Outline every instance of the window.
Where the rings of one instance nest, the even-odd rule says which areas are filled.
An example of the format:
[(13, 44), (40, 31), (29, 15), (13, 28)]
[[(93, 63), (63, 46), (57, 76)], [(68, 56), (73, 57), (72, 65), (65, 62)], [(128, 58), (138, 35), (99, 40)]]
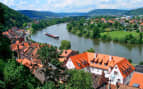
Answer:
[(84, 65), (87, 65), (87, 61), (83, 60), (85, 61), (82, 61), (83, 66)]
[(89, 61), (93, 64), (94, 62), (94, 60)]
[(108, 64), (109, 63), (105, 63), (104, 66), (107, 66)]
[(116, 71), (114, 71), (114, 75), (117, 75), (119, 73)]
[(120, 81), (120, 79), (117, 79), (118, 84)]
[(77, 63), (79, 67), (81, 67), (80, 63)]

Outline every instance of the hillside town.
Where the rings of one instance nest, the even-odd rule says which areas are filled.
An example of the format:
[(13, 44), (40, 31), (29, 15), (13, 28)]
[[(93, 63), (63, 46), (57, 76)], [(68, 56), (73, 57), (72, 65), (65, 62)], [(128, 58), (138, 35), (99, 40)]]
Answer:
[[(77, 70), (83, 70), (92, 74), (93, 82), (93, 87), (96, 89), (143, 89), (143, 66), (139, 65), (133, 66), (126, 58), (122, 57), (108, 55), (104, 54), (88, 52), (80, 53), (78, 55), (78, 52), (70, 49), (66, 50), (63, 50), (62, 54), (60, 56), (59, 61), (62, 62), (62, 66), (63, 66), (67, 69), (72, 70), (76, 69)], [(3, 35), (7, 36), (11, 41), (11, 50), (15, 52), (17, 57), (16, 60), (17, 62), (22, 64), (30, 69), (31, 73), (35, 75), (42, 83), (47, 80), (45, 80), (42, 76), (42, 72), (41, 75), (41, 77), (37, 76), (37, 71), (42, 68), (44, 68), (44, 67), (41, 60), (37, 58), (39, 57), (38, 56), (37, 52), (41, 47), (46, 46), (50, 47), (50, 45), (41, 45), (41, 44), (30, 41), (30, 39), (26, 30), (17, 28), (18, 27), (14, 27), (5, 32), (3, 32)], [(54, 68), (54, 65), (52, 65), (53, 67), (51, 68)]]

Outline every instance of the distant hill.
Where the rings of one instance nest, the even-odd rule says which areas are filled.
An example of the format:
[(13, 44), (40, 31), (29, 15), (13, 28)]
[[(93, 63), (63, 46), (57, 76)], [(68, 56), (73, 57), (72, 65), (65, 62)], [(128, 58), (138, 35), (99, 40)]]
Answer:
[(25, 15), (31, 18), (39, 18), (42, 19), (40, 18), (53, 17), (57, 17), (58, 15), (56, 13), (48, 11), (41, 11), (27, 10), (20, 10), (17, 12), (21, 12), (20, 13)]
[(26, 16), (25, 16), (22, 14), (21, 14), (18, 12), (10, 8), (2, 3), (0, 3), (0, 24), (4, 26), (4, 28), (9, 28), (13, 26), (17, 26), (18, 27), (22, 26), (24, 22), (29, 22), (31, 19)]
[(75, 16), (85, 16), (88, 14), (86, 13), (75, 13), (77, 12), (73, 13), (58, 13), (47, 11), (41, 11), (27, 10), (18, 10), (19, 13), (20, 11), (20, 13), (25, 15), (31, 18), (41, 18), (39, 19), (48, 17), (52, 18), (53, 17), (62, 17)]
[(56, 13), (60, 16), (64, 16), (62, 17), (67, 16), (67, 17), (70, 16), (87, 16), (88, 13), (84, 12), (86, 13), (73, 12), (71, 13)]
[(139, 9), (134, 9), (127, 12), (126, 11), (126, 15), (143, 15), (143, 8), (137, 8)]
[(96, 16), (101, 15), (124, 15), (127, 11), (128, 10), (124, 10), (112, 9), (96, 9), (91, 11), (87, 14), (90, 16), (93, 16), (98, 15)]
[(50, 17), (48, 18), (57, 17), (61, 17), (76, 16), (94, 16), (107, 15), (105, 16), (110, 15), (108, 16), (113, 15), (143, 15), (143, 8), (139, 8), (139, 9), (130, 10), (126, 10), (114, 9), (96, 9), (89, 12), (81, 13), (74, 12), (72, 13), (58, 13), (47, 11), (40, 11), (26, 10), (21, 10), (17, 11), (31, 18), (43, 18)]

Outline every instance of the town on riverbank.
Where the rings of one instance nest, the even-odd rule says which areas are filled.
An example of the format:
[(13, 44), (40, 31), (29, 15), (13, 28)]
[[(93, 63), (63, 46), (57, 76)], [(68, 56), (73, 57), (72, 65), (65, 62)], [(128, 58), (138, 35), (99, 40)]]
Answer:
[[(92, 0), (85, 1), (73, 0), (67, 0), (65, 1), (61, 0), (57, 2), (56, 0), (52, 1), (49, 0), (44, 2), (38, 0), (34, 1), (30, 0), (31, 1), (10, 0), (12, 1), (4, 0), (0, 0), (0, 89), (143, 89), (143, 22), (143, 8), (136, 8), (143, 5), (141, 0), (132, 1), (124, 0), (120, 6), (118, 0), (114, 1), (108, 0)], [(81, 11), (88, 10), (94, 8), (99, 8), (103, 7), (107, 9), (98, 9), (92, 10), (88, 12), (82, 13)], [(116, 6), (120, 9), (108, 9), (105, 7), (112, 8), (116, 7)], [(46, 10), (48, 6), (48, 11), (39, 11), (42, 10)], [(35, 8), (39, 9), (36, 11), (33, 9)], [(71, 11), (80, 11), (74, 13)], [(67, 11), (71, 13), (68, 13), (63, 11)], [(20, 10), (25, 8), (25, 10)], [(118, 7), (124, 6), (121, 8)], [(120, 10), (123, 8), (124, 10)]]
[[(82, 70), (89, 73), (93, 75), (92, 76), (93, 88), (98, 89), (105, 89), (103, 88), (112, 89), (126, 89), (124, 88), (133, 89), (138, 89), (143, 88), (142, 83), (143, 71), (142, 73), (143, 67), (143, 66), (139, 65), (133, 66), (126, 58), (114, 56), (103, 54), (91, 52), (87, 52), (81, 53), (80, 54), (76, 51), (69, 49), (66, 48), (60, 51), (59, 49), (50, 45), (46, 44), (41, 44), (34, 42), (30, 41), (29, 35), (27, 31), (23, 29), (20, 29), (16, 27), (14, 27), (5, 32), (2, 33), (10, 39), (11, 43), (11, 50), (14, 51), (17, 56), (16, 59), (17, 62), (20, 63), (25, 66), (28, 67), (31, 72), (42, 84), (48, 80), (50, 79), (48, 75), (46, 75), (46, 71), (49, 72), (57, 71), (59, 76), (56, 78), (55, 76), (55, 81), (59, 81), (60, 83), (64, 83), (68, 80), (65, 79), (68, 79), (69, 75), (63, 77), (65, 69), (71, 70), (75, 69), (80, 71), (81, 70)], [(56, 55), (59, 54), (61, 54), (60, 55), (56, 57)], [(57, 76), (57, 74), (54, 75)], [(67, 46), (62, 46), (65, 47)], [(54, 56), (55, 56), (55, 57), (51, 57)]]

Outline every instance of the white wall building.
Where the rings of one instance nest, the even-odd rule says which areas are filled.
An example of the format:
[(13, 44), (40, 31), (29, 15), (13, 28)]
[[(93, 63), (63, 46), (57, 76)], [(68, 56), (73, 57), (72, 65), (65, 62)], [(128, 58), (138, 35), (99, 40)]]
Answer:
[(106, 78), (109, 78), (110, 81), (109, 82), (114, 85), (118, 83), (123, 84), (128, 84), (130, 79), (131, 79), (132, 74), (135, 68), (128, 62), (128, 60), (122, 57), (113, 56), (101, 54), (85, 52), (85, 53), (80, 54), (73, 56), (70, 57), (66, 64), (66, 67), (69, 69), (82, 69), (86, 71), (90, 72), (96, 75), (102, 75), (103, 71), (104, 73)]

